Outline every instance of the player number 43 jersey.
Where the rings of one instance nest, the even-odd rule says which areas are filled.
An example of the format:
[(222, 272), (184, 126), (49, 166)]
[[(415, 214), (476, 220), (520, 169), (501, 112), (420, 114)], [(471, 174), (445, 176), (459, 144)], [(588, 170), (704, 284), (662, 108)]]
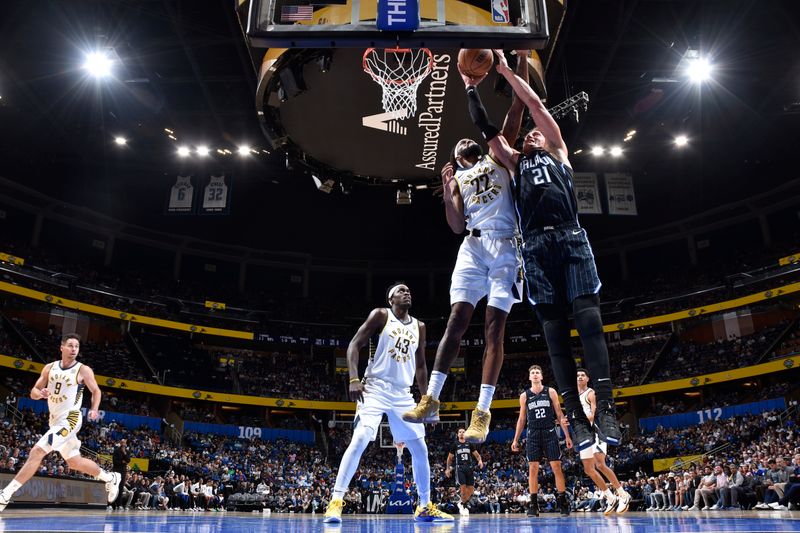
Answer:
[(370, 360), (365, 373), (365, 378), (377, 378), (401, 388), (410, 387), (413, 382), (416, 371), (416, 354), (419, 343), (419, 325), (418, 320), (408, 315), (409, 322), (404, 323), (394, 315), (391, 309), (387, 309), (388, 315), (387, 322), (379, 336), (374, 356)]
[(507, 170), (488, 155), (484, 155), (476, 164), (467, 169), (458, 169), (455, 173), (455, 178), (462, 196), (467, 229), (491, 230), (506, 232), (513, 234), (517, 228), (516, 216), (511, 187), (511, 177)]

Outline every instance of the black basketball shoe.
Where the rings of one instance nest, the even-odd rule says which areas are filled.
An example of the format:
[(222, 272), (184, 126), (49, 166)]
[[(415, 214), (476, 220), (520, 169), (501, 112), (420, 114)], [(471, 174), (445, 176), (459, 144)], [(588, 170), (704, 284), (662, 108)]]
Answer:
[(561, 516), (568, 516), (571, 510), (570, 503), (566, 493), (559, 493), (557, 497), (557, 501), (560, 511)]
[(579, 452), (593, 445), (595, 441), (595, 433), (587, 417), (582, 409), (577, 409), (568, 413), (567, 417), (571, 429), (574, 449)]
[(597, 410), (595, 416), (595, 422), (599, 439), (611, 445), (620, 445), (622, 437), (616, 417), (616, 410), (613, 400), (597, 401)]
[(529, 502), (527, 508), (527, 517), (538, 517), (539, 515), (538, 496), (533, 496)]

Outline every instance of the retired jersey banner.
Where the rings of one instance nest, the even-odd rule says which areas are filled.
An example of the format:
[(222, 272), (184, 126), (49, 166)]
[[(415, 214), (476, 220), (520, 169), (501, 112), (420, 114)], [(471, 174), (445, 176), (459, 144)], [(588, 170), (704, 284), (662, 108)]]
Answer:
[(574, 173), (573, 180), (574, 190), (577, 201), (578, 211), (579, 214), (603, 214), (600, 198), (597, 176), (595, 173)]
[(169, 192), (167, 211), (169, 213), (192, 213), (194, 210), (194, 188), (191, 180), (191, 176), (177, 176), (176, 182), (171, 188)]
[(211, 175), (203, 190), (203, 197), (200, 212), (204, 214), (225, 214), (229, 213), (230, 207), (230, 195), (231, 191), (230, 184), (230, 177), (223, 175)]
[(630, 174), (612, 173), (605, 173), (605, 179), (608, 204), (608, 212), (612, 215), (638, 215), (637, 210), (632, 177)]

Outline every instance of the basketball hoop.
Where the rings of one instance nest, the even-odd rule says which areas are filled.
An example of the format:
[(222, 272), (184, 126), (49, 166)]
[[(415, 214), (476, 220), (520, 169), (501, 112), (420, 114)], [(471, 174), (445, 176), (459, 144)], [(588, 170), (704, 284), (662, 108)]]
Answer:
[(405, 447), (405, 443), (401, 442), (397, 443), (394, 443), (395, 446), (397, 450), (397, 454), (398, 458), (401, 458)]
[(364, 70), (382, 89), (382, 105), (385, 112), (398, 114), (394, 118), (404, 118), (413, 117), (416, 113), (417, 88), (433, 69), (433, 57), (431, 51), (426, 48), (415, 49), (403, 48), (386, 49), (368, 48), (364, 53), (362, 66)]

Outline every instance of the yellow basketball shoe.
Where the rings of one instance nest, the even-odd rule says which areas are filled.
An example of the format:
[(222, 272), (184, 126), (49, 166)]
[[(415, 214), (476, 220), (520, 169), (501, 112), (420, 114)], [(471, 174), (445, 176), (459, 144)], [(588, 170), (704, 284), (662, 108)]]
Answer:
[(478, 444), (482, 443), (486, 440), (489, 430), (491, 418), (491, 413), (488, 411), (482, 411), (476, 408), (473, 412), (469, 426), (464, 435), (465, 441), (469, 443)]
[(439, 413), (440, 401), (435, 399), (430, 395), (421, 395), (420, 401), (415, 408), (402, 414), (402, 419), (407, 422), (416, 423), (431, 423), (439, 421)]
[(325, 513), (323, 523), (341, 523), (341, 517), (342, 513), (345, 503), (342, 499), (333, 499), (329, 504)]
[(430, 501), (426, 506), (418, 506), (414, 514), (414, 521), (419, 522), (453, 522), (455, 517), (441, 511)]

